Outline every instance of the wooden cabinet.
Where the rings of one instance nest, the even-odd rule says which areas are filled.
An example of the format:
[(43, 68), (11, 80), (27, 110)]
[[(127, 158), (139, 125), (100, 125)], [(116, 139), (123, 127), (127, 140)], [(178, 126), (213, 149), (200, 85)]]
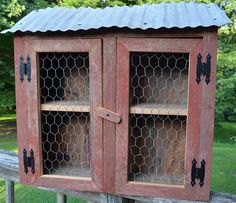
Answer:
[[(54, 36), (46, 35), (15, 35), (15, 56), (16, 78), (18, 134), (21, 182), (38, 186), (53, 187), (83, 191), (102, 192), (123, 195), (205, 200), (209, 199), (210, 186), (211, 154), (214, 119), (214, 107), (216, 68), (216, 29), (209, 29), (204, 32), (200, 29), (195, 32), (186, 31), (170, 32), (154, 32), (151, 36), (143, 33), (136, 34), (129, 32), (110, 35), (105, 34), (97, 35), (72, 35), (64, 36), (60, 34)], [(208, 66), (206, 57), (210, 53), (211, 67), (210, 74), (204, 76), (203, 72)], [(205, 185), (201, 185), (196, 177), (203, 177), (205, 173), (204, 180), (199, 181)], [(204, 161), (205, 170), (199, 169)], [(210, 82), (206, 83), (204, 78), (210, 78)]]

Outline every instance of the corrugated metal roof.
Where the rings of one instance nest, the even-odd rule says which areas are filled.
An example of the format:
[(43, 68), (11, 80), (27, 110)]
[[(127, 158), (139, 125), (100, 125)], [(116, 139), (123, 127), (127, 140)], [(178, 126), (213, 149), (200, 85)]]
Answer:
[(15, 32), (19, 31), (24, 32), (30, 31), (28, 32), (67, 31), (75, 31), (114, 27), (121, 28), (140, 29), (145, 30), (151, 28), (151, 29), (168, 28), (184, 28), (188, 27), (195, 28), (200, 26), (204, 27), (215, 26), (221, 26), (231, 22), (223, 10), (221, 10), (215, 3), (206, 4), (202, 3), (198, 4), (193, 2), (189, 3), (183, 2), (178, 3), (172, 2), (173, 3), (147, 4), (140, 6), (107, 7), (103, 9), (99, 8), (95, 9), (91, 8), (72, 8), (72, 9), (60, 7), (42, 9), (32, 12), (19, 21), (15, 26), (8, 30), (3, 31), (6, 32)]

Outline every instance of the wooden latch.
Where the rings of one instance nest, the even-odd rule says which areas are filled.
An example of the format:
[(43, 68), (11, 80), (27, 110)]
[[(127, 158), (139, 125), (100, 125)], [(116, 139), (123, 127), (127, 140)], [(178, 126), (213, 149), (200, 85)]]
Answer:
[(121, 117), (120, 115), (109, 110), (101, 107), (100, 106), (97, 110), (97, 114), (101, 117), (115, 123), (120, 123), (121, 121)]

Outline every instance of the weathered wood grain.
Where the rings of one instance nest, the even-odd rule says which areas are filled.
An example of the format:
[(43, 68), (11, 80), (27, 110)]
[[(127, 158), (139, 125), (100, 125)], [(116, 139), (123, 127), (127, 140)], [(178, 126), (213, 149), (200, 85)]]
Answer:
[(61, 193), (57, 193), (57, 203), (66, 203), (67, 202), (66, 199), (66, 195), (65, 195)]
[[(18, 143), (19, 151), (19, 155), (23, 153), (23, 149), (24, 149), (28, 150), (28, 146), (27, 127), (27, 118), (28, 114), (27, 111), (28, 101), (24, 98), (27, 98), (27, 91), (28, 82), (25, 75), (24, 76), (24, 80), (22, 83), (20, 80), (20, 72), (19, 70), (20, 58), (22, 55), (26, 61), (27, 54), (25, 51), (25, 37), (21, 36), (14, 36), (14, 51), (15, 73), (15, 79), (16, 105), (17, 127), (17, 136)], [(20, 170), (20, 178), (21, 182), (27, 184), (28, 180), (28, 176), (24, 173), (24, 170)], [(19, 156), (19, 161), (20, 164), (23, 168), (23, 161), (22, 156)]]
[(14, 200), (14, 182), (6, 178), (5, 180), (6, 196), (6, 203), (12, 203), (16, 202)]
[(214, 130), (214, 121), (215, 105), (216, 83), (216, 74), (217, 68), (216, 70), (217, 54), (217, 31), (216, 29), (209, 32), (205, 32), (203, 39), (204, 44), (203, 51), (203, 59), (205, 62), (208, 52), (211, 56), (211, 68), (210, 83), (207, 85), (205, 81), (205, 77), (202, 77), (201, 84), (202, 82), (202, 88), (201, 111), (201, 125), (200, 123), (201, 128), (200, 135), (199, 157), (198, 164), (204, 159), (206, 162), (206, 169), (205, 173), (204, 186), (199, 189), (199, 200), (203, 200), (208, 201), (210, 194), (210, 187), (212, 154), (212, 150)]
[[(116, 37), (107, 37), (103, 39), (103, 107), (112, 111), (116, 112)], [(103, 119), (103, 132), (104, 136), (103, 140), (104, 146), (104, 175), (104, 188), (104, 192), (111, 193), (115, 194), (115, 164), (116, 166), (115, 160), (115, 156), (116, 150), (115, 152), (116, 136), (116, 124), (105, 119)]]

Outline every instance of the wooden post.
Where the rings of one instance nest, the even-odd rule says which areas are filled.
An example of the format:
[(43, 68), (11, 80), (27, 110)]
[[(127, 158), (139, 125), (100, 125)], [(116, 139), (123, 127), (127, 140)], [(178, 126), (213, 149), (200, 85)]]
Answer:
[(66, 195), (65, 195), (61, 193), (57, 193), (57, 203), (66, 203), (67, 202), (66, 199)]
[(14, 203), (14, 182), (6, 178), (5, 180), (6, 196), (6, 203)]
[(134, 200), (129, 199), (119, 196), (117, 196), (109, 194), (104, 194), (100, 196), (100, 202), (103, 203), (134, 203)]

